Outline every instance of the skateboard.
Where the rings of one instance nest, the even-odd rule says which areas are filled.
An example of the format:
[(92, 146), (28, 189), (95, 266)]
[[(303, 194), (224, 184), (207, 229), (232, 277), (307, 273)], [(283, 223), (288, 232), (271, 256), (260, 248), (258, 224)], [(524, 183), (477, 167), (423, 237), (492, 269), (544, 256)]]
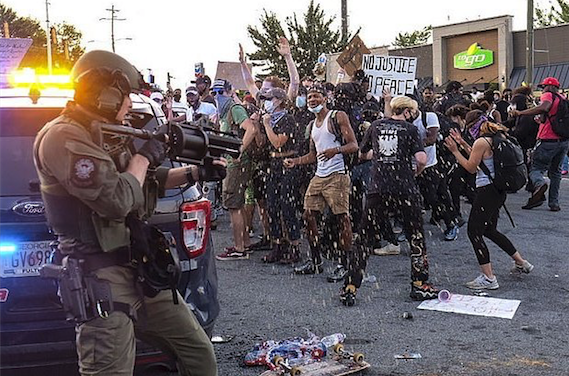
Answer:
[(365, 362), (363, 353), (351, 353), (345, 350), (343, 344), (338, 344), (333, 347), (335, 355), (329, 359), (325, 359), (307, 364), (303, 365), (290, 366), (286, 360), (279, 356), (277, 356), (271, 361), (275, 368), (264, 372), (259, 376), (343, 376), (356, 373), (371, 367), (369, 363)]

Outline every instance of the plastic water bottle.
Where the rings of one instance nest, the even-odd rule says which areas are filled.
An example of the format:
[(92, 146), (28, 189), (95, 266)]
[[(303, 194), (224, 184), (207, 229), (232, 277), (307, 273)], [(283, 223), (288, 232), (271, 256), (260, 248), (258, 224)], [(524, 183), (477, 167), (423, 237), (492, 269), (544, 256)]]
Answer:
[(344, 341), (346, 337), (344, 334), (340, 333), (336, 333), (322, 338), (321, 341), (326, 347), (328, 349), (329, 349), (336, 345), (336, 344), (344, 342)]

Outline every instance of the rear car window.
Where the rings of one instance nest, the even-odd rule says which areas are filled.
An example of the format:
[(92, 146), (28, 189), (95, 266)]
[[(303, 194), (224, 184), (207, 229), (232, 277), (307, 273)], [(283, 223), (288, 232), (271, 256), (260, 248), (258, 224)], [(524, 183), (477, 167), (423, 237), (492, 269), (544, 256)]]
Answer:
[(7, 196), (28, 195), (32, 193), (39, 193), (30, 188), (39, 181), (38, 180), (33, 160), (33, 144), (36, 134), (45, 124), (58, 116), (63, 108), (36, 108), (26, 107), (24, 108), (0, 108), (0, 195)]

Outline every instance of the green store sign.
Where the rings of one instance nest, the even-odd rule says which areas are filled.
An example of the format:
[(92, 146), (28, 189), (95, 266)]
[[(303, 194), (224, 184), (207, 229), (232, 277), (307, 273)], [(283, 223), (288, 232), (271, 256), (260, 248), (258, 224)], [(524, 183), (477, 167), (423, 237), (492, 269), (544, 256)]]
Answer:
[(493, 51), (489, 50), (482, 49), (477, 43), (473, 43), (468, 49), (469, 50), (456, 54), (454, 57), (454, 68), (459, 69), (476, 69), (483, 68), (489, 66), (493, 64)]

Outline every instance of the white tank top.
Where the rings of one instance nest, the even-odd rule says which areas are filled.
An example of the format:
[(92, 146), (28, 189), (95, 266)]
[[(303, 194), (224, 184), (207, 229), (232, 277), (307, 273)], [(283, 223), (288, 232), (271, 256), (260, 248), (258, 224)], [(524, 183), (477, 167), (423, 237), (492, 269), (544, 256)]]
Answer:
[[(328, 130), (329, 119), (333, 111), (329, 111), (320, 127), (317, 127), (315, 119), (311, 132), (311, 137), (315, 145), (317, 155), (326, 150), (332, 148), (340, 147), (341, 143), (336, 140), (336, 136)], [(315, 175), (321, 177), (326, 177), (335, 172), (345, 172), (345, 168), (343, 156), (340, 152), (327, 161), (323, 156), (317, 158), (317, 169)]]

